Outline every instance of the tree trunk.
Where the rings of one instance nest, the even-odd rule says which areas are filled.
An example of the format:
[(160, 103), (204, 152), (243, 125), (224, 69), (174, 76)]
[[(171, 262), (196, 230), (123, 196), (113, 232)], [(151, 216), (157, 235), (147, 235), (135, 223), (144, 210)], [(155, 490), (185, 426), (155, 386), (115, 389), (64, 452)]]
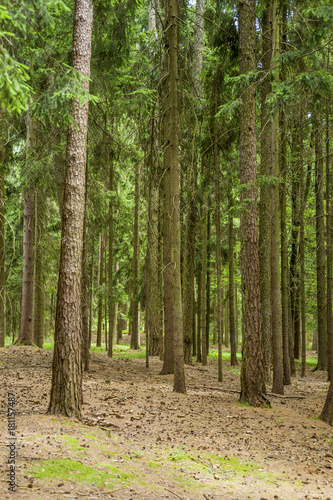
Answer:
[(197, 358), (196, 357), (197, 362), (201, 362), (202, 358), (201, 353), (201, 296), (202, 292), (201, 277), (201, 271), (198, 272), (197, 283), (197, 338), (196, 342), (197, 350), (196, 354)]
[(317, 316), (318, 338), (318, 369), (322, 370), (326, 370), (328, 361), (327, 354), (327, 339), (326, 306), (325, 279), (325, 239), (324, 216), (323, 172), (323, 140), (321, 118), (319, 114), (315, 111), (313, 121), (315, 145), (315, 181), (316, 203), (316, 240), (317, 288)]
[(105, 239), (103, 233), (100, 234), (99, 257), (99, 268), (98, 291), (98, 320), (97, 333), (96, 346), (101, 348), (102, 336), (103, 311), (103, 290), (104, 263), (103, 265), (104, 259), (104, 253)]
[(332, 311), (333, 303), (332, 291), (333, 283), (332, 270), (333, 260), (332, 237), (332, 219), (333, 209), (332, 211), (333, 198), (331, 195), (331, 189), (333, 185), (331, 177), (330, 158), (330, 136), (329, 129), (330, 131), (329, 118), (329, 106), (327, 100), (326, 107), (326, 224), (327, 254), (327, 330), (328, 352), (328, 380), (330, 381), (333, 377), (333, 315)]
[(170, 249), (171, 284), (173, 333), (174, 355), (174, 392), (186, 393), (185, 383), (183, 337), (182, 299), (181, 292), (181, 262), (180, 255), (181, 251), (180, 230), (180, 172), (177, 123), (178, 119), (178, 26), (178, 0), (166, 0), (165, 5), (166, 28), (165, 39), (165, 55), (167, 59), (166, 86), (167, 91), (164, 96), (164, 135), (164, 142), (166, 146), (164, 152), (164, 169), (170, 172), (168, 178), (170, 183), (169, 192), (168, 214), (169, 234), (171, 242)]
[[(22, 289), (22, 299), (21, 316), (19, 337), (16, 342), (17, 344), (32, 345), (34, 341), (34, 316), (33, 297), (34, 275), (34, 236), (35, 214), (35, 194), (32, 185), (31, 178), (28, 182), (28, 187), (25, 195), (24, 206), (23, 235), (23, 266)], [(26, 141), (27, 153), (27, 163), (32, 156), (36, 143), (36, 124), (29, 113), (27, 125), (27, 137)]]
[[(281, 301), (280, 280), (279, 245), (279, 186), (276, 180), (272, 185), (271, 194), (271, 298), (272, 344), (273, 378), (272, 388), (272, 392), (279, 394), (283, 394), (283, 372), (282, 349)], [(271, 132), (271, 176), (276, 179), (279, 174), (279, 160), (278, 156), (279, 150), (279, 115), (277, 111), (270, 126)], [(273, 73), (275, 82), (279, 81), (277, 76), (275, 59), (279, 52), (279, 39), (278, 2), (276, 0), (271, 4), (272, 12), (272, 61), (271, 66)]]
[[(220, 170), (217, 139), (218, 139), (217, 119), (215, 117), (214, 122), (214, 152), (215, 174), (215, 187), (216, 209), (215, 217), (216, 235), (216, 256), (217, 288), (217, 327), (218, 349), (218, 381), (223, 382), (222, 359), (222, 300), (221, 277), (221, 246), (222, 242), (221, 227), (221, 209), (220, 176)], [(215, 114), (217, 114), (218, 106), (217, 87), (218, 81), (216, 78), (215, 85)]]
[(5, 306), (6, 295), (5, 294), (6, 289), (5, 280), (5, 218), (5, 191), (4, 187), (5, 167), (5, 146), (1, 145), (0, 154), (0, 347), (4, 347), (5, 343), (6, 329)]
[(331, 426), (333, 426), (333, 380), (331, 380), (326, 400), (324, 406), (324, 407), (319, 418), (330, 425)]
[(88, 320), (89, 310), (89, 298), (88, 283), (87, 254), (87, 232), (86, 213), (87, 191), (87, 179), (88, 169), (86, 164), (86, 178), (85, 201), (84, 215), (83, 228), (83, 238), (82, 261), (81, 299), (82, 315), (82, 354), (84, 366), (84, 371), (89, 371), (90, 352), (89, 335), (89, 324)]
[(206, 320), (206, 300), (207, 282), (206, 284), (207, 276), (207, 205), (208, 201), (207, 196), (207, 187), (204, 186), (203, 208), (202, 211), (202, 233), (201, 237), (202, 243), (202, 262), (201, 295), (201, 331), (202, 353), (202, 363), (204, 366), (207, 365), (207, 344), (206, 327), (207, 329)]
[(44, 193), (38, 188), (35, 193), (35, 258), (34, 285), (35, 290), (34, 299), (34, 338), (35, 342), (39, 348), (43, 348), (44, 338), (44, 283), (43, 260), (43, 248), (42, 243), (44, 232)]
[[(237, 366), (236, 347), (235, 319), (234, 294), (234, 238), (233, 217), (231, 212), (233, 205), (233, 200), (231, 192), (232, 186), (230, 186), (229, 199), (229, 217), (228, 215), (229, 222), (228, 226), (229, 240), (229, 297), (229, 327), (230, 337), (231, 359), (231, 366)], [(230, 177), (230, 184), (232, 181)]]
[[(109, 202), (109, 241), (108, 274), (108, 329), (109, 333), (108, 352), (108, 356), (111, 357), (113, 356), (113, 337), (112, 333), (113, 317), (113, 225), (114, 203), (112, 195)], [(114, 187), (114, 174), (113, 157), (107, 156), (110, 162), (109, 179), (109, 189), (112, 194)]]
[[(246, 203), (241, 215), (241, 270), (242, 282), (244, 337), (242, 356), (241, 383), (241, 392), (240, 401), (246, 401), (255, 406), (263, 405), (265, 388), (264, 376), (260, 308), (260, 286), (259, 253), (257, 212), (257, 198), (256, 175), (257, 166), (256, 157), (256, 104), (255, 87), (252, 85), (243, 91), (240, 121), (240, 182), (243, 187), (241, 194), (241, 201), (242, 207)], [(255, 0), (250, 0), (239, 1), (239, 29), (240, 33), (239, 46), (240, 73), (245, 74), (256, 69), (255, 51), (256, 45), (255, 16)]]
[[(284, 385), (291, 385), (290, 374), (289, 345), (289, 331), (290, 327), (288, 311), (288, 249), (287, 226), (286, 197), (287, 161), (287, 122), (285, 109), (282, 109), (280, 113), (280, 148), (279, 161), (280, 177), (281, 181), (279, 190), (280, 202), (280, 212), (281, 252), (281, 311), (282, 333), (283, 367), (283, 381)], [(286, 7), (283, 7), (282, 18), (282, 47), (286, 47)], [(283, 68), (280, 79), (285, 80), (285, 69)]]
[[(67, 165), (64, 198), (63, 217), (58, 287), (54, 351), (52, 371), (52, 382), (49, 413), (81, 418), (82, 403), (82, 335), (81, 294), (81, 280), (84, 212), (85, 200), (85, 177), (88, 122), (88, 99), (83, 105), (77, 100), (73, 103), (72, 110), (73, 125), (68, 130), (66, 164)], [(72, 57), (72, 67), (87, 77), (83, 84), (89, 92), (89, 86), (93, 9), (92, 0), (75, 0)]]
[[(271, 229), (270, 225), (271, 221), (271, 187), (268, 181), (270, 174), (271, 150), (271, 131), (269, 111), (266, 102), (267, 98), (271, 92), (271, 84), (270, 77), (268, 76), (262, 80), (261, 89), (261, 151), (260, 174), (262, 178), (260, 189), (259, 224), (259, 243), (260, 277), (261, 315), (261, 320), (263, 336), (263, 348), (265, 379), (269, 382), (271, 374)], [(272, 14), (270, 6), (270, 2), (266, 0), (262, 23), (262, 51), (263, 55), (262, 60), (263, 71), (269, 71), (272, 57), (272, 43), (271, 28)]]
[(135, 179), (135, 197), (134, 220), (134, 234), (133, 257), (133, 273), (132, 296), (133, 305), (132, 310), (132, 326), (131, 345), (131, 349), (139, 349), (140, 347), (139, 311), (138, 286), (139, 270), (139, 224), (140, 202), (140, 166), (139, 162), (136, 166)]

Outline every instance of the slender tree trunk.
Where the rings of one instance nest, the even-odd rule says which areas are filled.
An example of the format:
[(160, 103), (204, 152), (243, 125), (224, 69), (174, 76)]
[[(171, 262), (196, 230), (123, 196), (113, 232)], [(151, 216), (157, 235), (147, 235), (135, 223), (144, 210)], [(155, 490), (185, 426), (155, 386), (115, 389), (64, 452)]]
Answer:
[(35, 258), (34, 285), (35, 291), (34, 295), (35, 299), (34, 304), (34, 338), (35, 342), (39, 348), (43, 348), (44, 338), (44, 283), (43, 260), (43, 248), (42, 243), (44, 232), (44, 220), (45, 216), (44, 211), (44, 193), (38, 188), (35, 193)]
[(202, 212), (202, 233), (201, 237), (202, 243), (202, 262), (201, 295), (201, 331), (202, 353), (202, 363), (204, 366), (207, 365), (207, 344), (206, 327), (207, 329), (206, 320), (206, 300), (207, 282), (206, 284), (207, 276), (207, 205), (208, 201), (206, 188), (204, 187), (203, 209)]
[(316, 207), (316, 221), (317, 275), (317, 315), (318, 337), (318, 369), (322, 370), (326, 370), (328, 365), (327, 348), (327, 334), (326, 311), (325, 274), (325, 239), (324, 216), (323, 172), (323, 139), (321, 119), (319, 114), (315, 111), (313, 121), (315, 145), (315, 177)]
[(84, 367), (84, 371), (89, 371), (90, 352), (89, 337), (89, 307), (88, 274), (88, 270), (87, 261), (88, 257), (87, 246), (87, 217), (86, 213), (87, 195), (87, 187), (88, 167), (86, 162), (86, 176), (85, 181), (86, 185), (85, 192), (85, 205), (84, 209), (83, 232), (82, 264), (81, 295), (82, 319), (82, 355)]
[(91, 270), (90, 285), (89, 306), (89, 324), (88, 339), (89, 351), (91, 347), (92, 333), (93, 311), (93, 301), (94, 281), (95, 267), (94, 262), (95, 264), (94, 255), (95, 243), (94, 230), (93, 233), (91, 243)]
[(101, 348), (102, 336), (103, 310), (103, 292), (102, 287), (103, 289), (104, 266), (103, 261), (104, 263), (104, 253), (105, 239), (103, 233), (100, 234), (99, 258), (99, 269), (98, 292), (98, 320), (97, 333), (96, 346)]
[(324, 407), (319, 418), (330, 425), (333, 426), (333, 380), (331, 380), (328, 391), (327, 397), (325, 402)]
[[(241, 202), (243, 207), (246, 202), (246, 210), (243, 209), (241, 216), (241, 264), (243, 308), (244, 338), (242, 356), (241, 385), (240, 401), (247, 401), (253, 406), (263, 405), (265, 391), (260, 310), (260, 286), (259, 253), (257, 212), (257, 198), (256, 175), (257, 166), (256, 157), (256, 103), (255, 88), (253, 84), (243, 91), (240, 121), (240, 181), (243, 188), (241, 192)], [(245, 74), (256, 69), (255, 53), (256, 43), (255, 18), (255, 0), (241, 0), (239, 4), (239, 29), (240, 33), (239, 46), (240, 73)]]
[[(109, 333), (108, 352), (108, 356), (111, 357), (113, 356), (113, 337), (112, 333), (113, 317), (113, 224), (114, 202), (113, 198), (111, 196), (109, 203), (109, 240), (108, 242), (109, 246), (108, 269), (108, 329)], [(114, 173), (113, 158), (109, 156), (110, 165), (109, 176), (109, 189), (112, 194), (114, 187)]]
[(207, 216), (207, 266), (206, 289), (206, 343), (207, 355), (209, 354), (210, 340), (210, 329), (211, 307), (211, 282), (210, 278), (211, 274), (210, 263), (210, 237), (211, 229), (210, 206), (210, 199), (208, 199)]
[(136, 166), (135, 179), (135, 197), (134, 220), (134, 234), (133, 257), (133, 274), (132, 297), (133, 304), (132, 313), (132, 322), (131, 349), (139, 349), (140, 347), (139, 313), (138, 287), (139, 263), (139, 224), (140, 202), (140, 166), (139, 162)]
[(230, 337), (231, 359), (231, 366), (237, 366), (236, 347), (235, 320), (234, 293), (234, 236), (233, 217), (231, 212), (233, 205), (233, 201), (231, 191), (229, 194), (229, 222), (228, 226), (229, 238), (229, 327)]
[[(217, 327), (218, 349), (218, 381), (223, 382), (222, 359), (222, 300), (221, 277), (221, 247), (222, 243), (221, 226), (221, 209), (220, 176), (220, 170), (217, 138), (218, 140), (218, 127), (217, 120), (215, 117), (214, 122), (214, 152), (215, 174), (215, 188), (216, 210), (215, 216), (216, 236), (216, 261), (217, 283)], [(218, 98), (217, 89), (218, 81), (216, 77), (215, 86), (215, 114), (217, 114), (218, 104)]]
[[(30, 345), (34, 343), (34, 317), (33, 296), (34, 274), (34, 237), (35, 215), (35, 194), (32, 185), (32, 179), (29, 180), (24, 202), (23, 238), (23, 266), (22, 289), (22, 299), (21, 316), (19, 337), (16, 342), (17, 344)], [(27, 162), (29, 162), (36, 145), (36, 124), (29, 113), (28, 117), (26, 147), (27, 145)]]
[[(83, 228), (85, 197), (85, 177), (88, 122), (88, 100), (82, 105), (77, 99), (73, 104), (72, 111), (73, 125), (68, 130), (66, 163), (67, 167), (64, 197), (63, 217), (58, 287), (54, 351), (52, 371), (52, 380), (49, 413), (54, 414), (59, 414), (81, 418), (82, 404), (82, 334), (81, 289)], [(88, 93), (89, 87), (93, 10), (92, 0), (75, 0), (73, 36), (72, 59), (72, 67), (86, 76), (84, 85)]]

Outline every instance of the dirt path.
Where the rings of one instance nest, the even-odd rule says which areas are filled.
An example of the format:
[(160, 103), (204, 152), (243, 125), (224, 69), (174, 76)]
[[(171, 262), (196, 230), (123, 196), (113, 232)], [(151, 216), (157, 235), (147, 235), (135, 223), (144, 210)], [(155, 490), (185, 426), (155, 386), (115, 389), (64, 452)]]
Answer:
[[(92, 354), (91, 372), (84, 375), (84, 417), (82, 422), (46, 415), (50, 386), (52, 352), (33, 348), (12, 347), (0, 349), (1, 453), (0, 498), (58, 499), (104, 498), (125, 499), (259, 499), (333, 499), (333, 429), (317, 419), (324, 402), (328, 386), (324, 373), (308, 373), (306, 379), (297, 378), (285, 391), (286, 398), (270, 397), (272, 409), (257, 409), (238, 405), (239, 371), (225, 363), (222, 388), (216, 381), (216, 362), (210, 362), (206, 370), (198, 365), (186, 368), (187, 396), (172, 393), (172, 376), (160, 376), (161, 362), (154, 357), (147, 371), (144, 359), (109, 359), (103, 354)], [(15, 493), (8, 492), (7, 471), (8, 450), (7, 409), (7, 391), (15, 393), (17, 404), (16, 430), (17, 442), (16, 475), (18, 488)]]

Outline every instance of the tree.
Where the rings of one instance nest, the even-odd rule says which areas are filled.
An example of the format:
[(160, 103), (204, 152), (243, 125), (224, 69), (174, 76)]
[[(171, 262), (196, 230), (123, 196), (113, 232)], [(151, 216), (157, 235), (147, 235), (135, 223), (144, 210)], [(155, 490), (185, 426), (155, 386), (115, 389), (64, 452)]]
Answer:
[[(258, 241), (257, 202), (256, 171), (257, 167), (256, 158), (256, 108), (255, 87), (252, 83), (243, 92), (240, 121), (240, 181), (242, 186), (241, 201), (243, 207), (241, 217), (241, 265), (242, 287), (242, 302), (244, 333), (242, 356), (241, 381), (241, 401), (246, 401), (255, 406), (262, 405), (264, 401), (265, 385), (264, 381), (260, 311), (259, 258)], [(239, 5), (239, 51), (240, 73), (245, 75), (256, 69), (255, 54), (256, 37), (255, 32), (255, 0), (240, 0)]]
[[(65, 184), (61, 248), (56, 315), (54, 352), (52, 370), (52, 382), (49, 409), (49, 413), (81, 417), (82, 404), (82, 331), (81, 292), (81, 272), (85, 192), (86, 153), (88, 124), (88, 100), (82, 104), (77, 99), (72, 105), (72, 112), (73, 124), (68, 128), (66, 163), (67, 168)], [(92, 0), (75, 0), (73, 31), (72, 67), (85, 77), (83, 85), (88, 93), (89, 89), (93, 10)]]

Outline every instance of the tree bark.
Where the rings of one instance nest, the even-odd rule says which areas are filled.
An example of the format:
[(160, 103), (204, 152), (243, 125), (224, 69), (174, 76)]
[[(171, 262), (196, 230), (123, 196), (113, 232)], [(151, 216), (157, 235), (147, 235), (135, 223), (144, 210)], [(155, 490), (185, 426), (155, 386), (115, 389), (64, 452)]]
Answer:
[[(33, 297), (34, 275), (34, 237), (35, 215), (35, 192), (32, 186), (33, 182), (31, 178), (32, 174), (30, 171), (30, 180), (28, 180), (28, 185), (25, 196), (24, 205), (23, 234), (23, 266), (22, 289), (22, 299), (21, 316), (19, 336), (16, 342), (17, 344), (30, 345), (34, 344), (34, 312)], [(31, 116), (31, 111), (28, 116), (26, 145), (27, 149), (27, 163), (34, 153), (36, 145), (36, 123)]]
[(331, 380), (326, 400), (323, 409), (319, 418), (330, 425), (331, 426), (333, 426), (333, 380)]
[[(73, 103), (72, 110), (73, 125), (68, 128), (66, 164), (67, 165), (64, 198), (63, 217), (58, 287), (54, 351), (52, 371), (52, 382), (49, 413), (81, 418), (82, 408), (82, 325), (81, 302), (81, 285), (83, 229), (85, 198), (85, 177), (88, 122), (88, 99), (83, 105), (77, 100)], [(75, 0), (73, 35), (72, 60), (72, 67), (87, 77), (84, 83), (85, 88), (89, 92), (89, 84), (93, 15), (93, 5), (92, 0)]]
[[(5, 171), (5, 146), (1, 143), (0, 150), (0, 347), (4, 347), (5, 343), (6, 329), (5, 306), (6, 295), (5, 274), (5, 191), (4, 187)], [(2, 123), (1, 119), (0, 123)]]
[[(259, 220), (259, 244), (260, 278), (261, 314), (261, 318), (263, 337), (263, 348), (265, 379), (269, 382), (271, 375), (271, 265), (271, 189), (269, 181), (271, 156), (271, 128), (269, 112), (266, 102), (267, 98), (271, 92), (271, 80), (268, 75), (263, 81), (261, 85), (261, 155), (260, 170), (261, 182), (260, 191)], [(269, 0), (266, 0), (262, 23), (262, 54), (263, 52), (262, 62), (263, 70), (269, 72), (272, 58), (272, 40), (271, 31), (272, 13)]]
[[(229, 200), (229, 213), (228, 217), (229, 221), (228, 228), (229, 238), (229, 291), (228, 289), (229, 297), (228, 299), (229, 303), (229, 322), (230, 342), (231, 362), (231, 366), (237, 366), (236, 347), (235, 317), (234, 289), (234, 237), (233, 216), (231, 211), (233, 206), (233, 199), (231, 191), (232, 187), (230, 185)], [(231, 177), (229, 182), (232, 182)]]
[(133, 273), (132, 296), (133, 305), (132, 308), (132, 326), (131, 345), (131, 349), (140, 349), (140, 336), (139, 313), (138, 285), (139, 269), (139, 224), (140, 202), (140, 164), (137, 162), (135, 174), (135, 197), (134, 220), (134, 234), (133, 257)]
[[(271, 303), (272, 337), (272, 350), (273, 372), (272, 392), (279, 394), (283, 394), (283, 372), (282, 349), (281, 301), (280, 282), (279, 243), (279, 185), (275, 179), (279, 174), (279, 160), (278, 156), (279, 150), (279, 114), (276, 112), (270, 127), (271, 131), (271, 176), (274, 177), (271, 192)], [(278, 81), (278, 75), (276, 71), (276, 64), (275, 59), (279, 52), (279, 33), (278, 2), (276, 0), (271, 4), (272, 14), (272, 55), (271, 68), (274, 76), (274, 80)]]
[(44, 220), (45, 216), (44, 211), (44, 194), (39, 186), (35, 192), (35, 257), (34, 286), (35, 290), (34, 297), (35, 297), (34, 304), (34, 338), (35, 342), (39, 348), (43, 348), (44, 338), (44, 283), (43, 260), (43, 248), (42, 243), (44, 232)]
[[(259, 253), (257, 212), (257, 198), (256, 175), (257, 166), (256, 157), (256, 104), (255, 87), (251, 85), (243, 91), (240, 121), (240, 183), (244, 186), (241, 192), (241, 203), (244, 208), (241, 214), (241, 267), (243, 306), (244, 338), (242, 356), (241, 383), (241, 392), (240, 401), (246, 401), (255, 406), (263, 405), (264, 401), (265, 385), (264, 378), (260, 308), (260, 286)], [(256, 69), (255, 53), (256, 43), (255, 18), (255, 0), (240, 0), (239, 5), (239, 30), (240, 34), (239, 47), (240, 73), (245, 74)]]
[(326, 249), (327, 255), (327, 330), (328, 352), (328, 380), (330, 381), (333, 377), (333, 310), (332, 312), (333, 302), (332, 290), (333, 284), (332, 269), (333, 263), (332, 230), (333, 198), (331, 195), (331, 189), (333, 185), (331, 168), (330, 163), (330, 140), (329, 109), (329, 105), (327, 100), (326, 105), (326, 182), (326, 235), (327, 245)]
[(102, 337), (102, 333), (103, 311), (103, 291), (104, 263), (103, 265), (104, 258), (104, 254), (105, 238), (102, 232), (100, 235), (99, 254), (99, 268), (98, 291), (98, 316), (97, 333), (96, 346), (101, 348)]
[(322, 370), (326, 370), (328, 361), (327, 352), (327, 334), (326, 311), (325, 273), (325, 239), (324, 216), (323, 170), (323, 139), (321, 119), (319, 113), (315, 112), (313, 120), (315, 147), (315, 181), (316, 203), (316, 251), (317, 283), (317, 316), (318, 338), (318, 369)]

